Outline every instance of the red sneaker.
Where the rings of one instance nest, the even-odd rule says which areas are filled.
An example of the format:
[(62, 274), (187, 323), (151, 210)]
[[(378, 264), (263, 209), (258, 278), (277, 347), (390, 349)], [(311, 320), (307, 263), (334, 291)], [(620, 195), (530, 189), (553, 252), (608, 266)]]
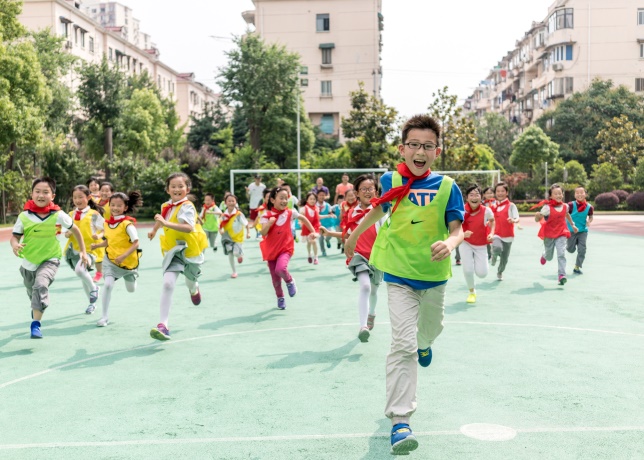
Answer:
[(93, 279), (94, 282), (97, 282), (101, 280), (103, 276), (103, 273), (97, 271)]
[(237, 258), (237, 261), (240, 265), (243, 261), (243, 256), (242, 258), (241, 256)]
[(199, 305), (201, 302), (201, 295), (199, 289), (193, 296), (191, 293), (191, 300), (194, 305)]

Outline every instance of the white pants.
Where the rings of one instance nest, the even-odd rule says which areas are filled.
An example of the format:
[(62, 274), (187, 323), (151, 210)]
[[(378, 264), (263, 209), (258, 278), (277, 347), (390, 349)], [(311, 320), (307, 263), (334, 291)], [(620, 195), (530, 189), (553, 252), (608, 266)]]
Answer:
[(473, 246), (466, 242), (463, 242), (460, 246), (460, 250), (463, 273), (468, 287), (471, 290), (475, 288), (474, 274), (479, 278), (487, 277), (488, 272), (488, 267), (487, 246)]
[(391, 347), (386, 364), (386, 400), (385, 415), (392, 420), (393, 424), (400, 423), (408, 423), (410, 417), (416, 409), (416, 398), (418, 363), (418, 357), (417, 350), (430, 347), (443, 329), (444, 303), (446, 284), (425, 290), (415, 290), (407, 286), (387, 282), (389, 308), (392, 334)]

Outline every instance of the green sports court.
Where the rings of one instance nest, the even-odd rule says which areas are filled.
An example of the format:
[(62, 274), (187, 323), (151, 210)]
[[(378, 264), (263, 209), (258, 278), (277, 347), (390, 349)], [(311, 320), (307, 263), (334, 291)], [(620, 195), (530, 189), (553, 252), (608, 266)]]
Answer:
[[(255, 238), (245, 242), (246, 260), (238, 268), (239, 278), (231, 279), (227, 257), (209, 250), (200, 283), (203, 303), (194, 307), (181, 280), (177, 285), (169, 324), (173, 340), (161, 343), (150, 338), (148, 331), (158, 323), (161, 274), (158, 240), (149, 243), (141, 226), (143, 255), (137, 292), (129, 295), (120, 280), (113, 291), (109, 327), (95, 327), (100, 314), (85, 315), (86, 301), (80, 283), (70, 268), (62, 264), (51, 290), (52, 303), (43, 319), (43, 340), (29, 339), (29, 306), (18, 267), (5, 236), (1, 244), (0, 290), (2, 314), (0, 337), (0, 459), (387, 459), (389, 455), (389, 421), (383, 414), (385, 399), (385, 359), (390, 341), (385, 286), (381, 287), (376, 323), (368, 344), (358, 342), (357, 289), (335, 244), (318, 266), (307, 264), (305, 244), (298, 244), (289, 268), (300, 290), (283, 311), (277, 310), (274, 292)], [(644, 216), (595, 216), (583, 275), (572, 276), (573, 255), (568, 256), (569, 282), (563, 287), (556, 285), (556, 261), (540, 266), (541, 241), (531, 217), (522, 219), (503, 281), (497, 281), (492, 267), (487, 279), (479, 280), (477, 304), (466, 304), (467, 289), (459, 266), (453, 266), (453, 278), (448, 284), (444, 331), (433, 346), (434, 360), (429, 368), (419, 370), (418, 410), (410, 423), (421, 445), (408, 458), (436, 459), (644, 459), (644, 297), (641, 290), (644, 249)]]

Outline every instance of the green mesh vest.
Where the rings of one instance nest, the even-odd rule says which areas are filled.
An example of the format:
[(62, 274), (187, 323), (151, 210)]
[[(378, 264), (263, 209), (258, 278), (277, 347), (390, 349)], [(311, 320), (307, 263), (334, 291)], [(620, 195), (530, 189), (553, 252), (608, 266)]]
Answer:
[(24, 228), (24, 236), (22, 242), (25, 246), (20, 254), (23, 258), (32, 263), (38, 265), (50, 259), (58, 258), (62, 258), (62, 252), (60, 244), (56, 236), (57, 230), (56, 226), (57, 220), (57, 212), (52, 213), (43, 222), (34, 222), (28, 217), (26, 212), (22, 212), (19, 216)]
[[(371, 253), (370, 263), (383, 272), (399, 277), (415, 280), (440, 282), (451, 278), (451, 258), (438, 262), (432, 262), (431, 246), (436, 242), (445, 240), (449, 235), (449, 231), (445, 223), (445, 213), (452, 187), (453, 179), (444, 176), (437, 194), (427, 206), (418, 206), (411, 202), (407, 196), (403, 198), (399, 206), (379, 231)], [(394, 172), (392, 179), (392, 187), (402, 186), (402, 177), (398, 172)], [(396, 200), (392, 204), (392, 209), (395, 204)]]

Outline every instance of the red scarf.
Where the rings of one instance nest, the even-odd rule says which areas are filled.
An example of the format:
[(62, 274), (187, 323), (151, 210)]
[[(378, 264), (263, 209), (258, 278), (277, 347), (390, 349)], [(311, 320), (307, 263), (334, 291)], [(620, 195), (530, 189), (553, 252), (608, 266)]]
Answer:
[(476, 212), (480, 211), (481, 207), (481, 205), (480, 205), (475, 209), (477, 210), (472, 210), (471, 206), (470, 206), (469, 202), (465, 202), (465, 206), (464, 206), (466, 215), (467, 214), (472, 214), (472, 212)]
[(203, 209), (207, 211), (209, 209), (215, 206), (214, 202), (213, 204), (209, 205), (209, 206), (204, 204), (203, 207)]
[(40, 214), (48, 214), (56, 211), (60, 211), (60, 207), (51, 202), (47, 206), (43, 207), (37, 206), (33, 200), (28, 200), (25, 204), (23, 209), (30, 212)]
[(586, 209), (587, 203), (587, 202), (585, 199), (583, 202), (579, 202), (578, 200), (576, 201), (577, 205), (577, 211), (581, 213), (582, 212)]
[(105, 222), (111, 225), (115, 225), (125, 220), (128, 220), (135, 224), (136, 223), (136, 219), (130, 216), (123, 216), (117, 219), (116, 220), (114, 216), (112, 216)]
[(76, 209), (74, 217), (75, 222), (76, 221), (80, 221), (82, 216), (82, 212), (84, 211)]
[(224, 227), (230, 220), (236, 216), (238, 211), (235, 209), (233, 214), (231, 215), (228, 214), (227, 210), (222, 216), (219, 227), (221, 229), (225, 228)]
[[(304, 206), (313, 211), (315, 215), (316, 209), (319, 212), (317, 205), (318, 204), (311, 206), (308, 203)], [(309, 215), (307, 214), (306, 214), (307, 216)]]
[(360, 209), (355, 211), (355, 213), (347, 218), (346, 224), (343, 230), (343, 238), (349, 230), (353, 231), (359, 225), (358, 223), (365, 215), (369, 213), (371, 209)]
[(187, 198), (185, 198), (176, 203), (165, 203), (162, 207), (161, 216), (165, 219), (173, 208), (178, 207), (179, 207), (184, 203), (188, 201)]
[(393, 188), (379, 198), (373, 198), (370, 203), (375, 207), (385, 203), (391, 202), (395, 199), (398, 199), (391, 212), (393, 214), (402, 200), (409, 192), (414, 181), (428, 177), (431, 173), (431, 169), (430, 169), (420, 176), (415, 176), (404, 162), (397, 165), (397, 172), (408, 179), (407, 183), (398, 187)]
[(280, 211), (275, 209), (276, 208), (272, 208), (272, 209), (267, 211), (264, 215), (263, 217), (267, 219), (274, 217), (277, 219), (280, 215), (284, 213), (288, 208), (286, 208)]
[(551, 207), (560, 206), (564, 204), (563, 202), (558, 202), (553, 199), (548, 199), (550, 200), (543, 200), (530, 208), (530, 210), (533, 210), (541, 207), (545, 205), (547, 205)]
[(100, 200), (98, 203), (99, 206), (103, 207), (108, 204), (110, 200), (109, 199), (109, 198), (105, 200)]

